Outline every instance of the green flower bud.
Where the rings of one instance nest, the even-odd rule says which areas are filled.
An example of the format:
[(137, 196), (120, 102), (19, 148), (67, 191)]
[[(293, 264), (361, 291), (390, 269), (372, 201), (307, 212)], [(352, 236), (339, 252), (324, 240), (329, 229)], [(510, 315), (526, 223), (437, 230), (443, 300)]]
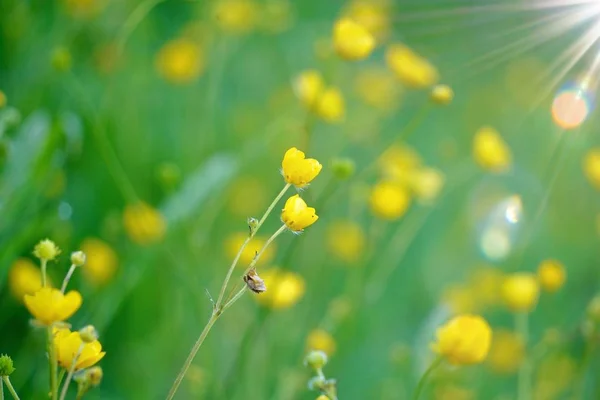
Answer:
[(348, 158), (336, 158), (332, 160), (331, 167), (333, 174), (336, 178), (341, 180), (345, 180), (349, 178), (354, 174), (356, 169), (355, 164), (353, 160)]
[(10, 376), (15, 370), (12, 359), (7, 355), (3, 354), (4, 355), (0, 355), (0, 376)]
[(95, 366), (88, 369), (87, 372), (88, 377), (90, 385), (95, 386), (93, 387), (97, 386), (101, 383), (103, 376), (103, 372), (102, 368), (98, 366)]
[(305, 365), (310, 367), (314, 369), (314, 370), (318, 370), (322, 368), (326, 365), (328, 360), (327, 355), (323, 351), (317, 350), (313, 350), (308, 353), (304, 361)]
[(324, 377), (320, 376), (315, 376), (308, 381), (308, 389), (312, 391), (320, 391), (324, 389), (326, 384), (326, 380)]
[(41, 260), (50, 261), (54, 260), (61, 252), (54, 242), (48, 239), (46, 239), (39, 242), (35, 247), (33, 252), (34, 256)]
[(96, 341), (98, 338), (98, 333), (94, 326), (90, 325), (88, 325), (83, 328), (79, 330), (79, 333), (81, 338), (84, 343), (90, 343)]
[(86, 260), (86, 255), (84, 252), (80, 251), (76, 251), (71, 254), (71, 261), (73, 265), (78, 266), (82, 266), (85, 264)]

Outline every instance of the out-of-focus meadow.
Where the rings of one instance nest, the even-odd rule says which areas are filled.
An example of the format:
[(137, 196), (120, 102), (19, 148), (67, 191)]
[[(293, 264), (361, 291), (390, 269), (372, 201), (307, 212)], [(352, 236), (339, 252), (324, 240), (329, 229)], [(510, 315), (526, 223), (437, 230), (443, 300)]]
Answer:
[[(576, 63), (562, 54), (582, 36), (583, 26), (537, 37), (538, 27), (560, 19), (565, 8), (517, 11), (485, 7), (475, 0), (365, 0), (333, 1), (249, 0), (173, 1), (147, 0), (0, 0), (0, 352), (12, 356), (16, 370), (9, 378), (22, 399), (48, 398), (47, 333), (34, 323), (23, 298), (41, 289), (40, 260), (31, 253), (40, 239), (51, 238), (63, 252), (47, 266), (48, 282), (58, 289), (71, 264), (70, 253), (80, 249), (88, 256), (84, 266), (76, 267), (68, 289), (80, 291), (84, 303), (68, 321), (74, 330), (93, 323), (106, 354), (98, 363), (103, 369), (102, 383), (84, 396), (91, 399), (163, 399), (209, 317), (228, 267), (248, 234), (248, 217), (260, 218), (286, 183), (281, 172), (284, 153), (294, 146), (322, 164), (322, 171), (299, 193), (320, 218), (300, 234), (284, 231), (258, 259), (257, 272), (266, 282), (265, 294), (248, 291), (217, 320), (176, 392), (180, 399), (315, 399), (319, 394), (306, 386), (313, 373), (302, 362), (310, 348), (328, 353), (325, 376), (336, 379), (339, 399), (408, 399), (435, 356), (432, 348), (447, 359), (428, 376), (421, 399), (465, 400), (600, 399), (598, 344), (600, 322), (599, 237), (600, 141), (596, 135), (600, 122), (593, 108), (594, 71), (589, 53)], [(280, 227), (280, 210), (296, 189), (291, 187), (242, 254), (229, 287), (245, 285), (240, 276), (269, 237)], [(455, 315), (481, 314), (493, 330), (490, 351), (471, 326), (435, 331)], [(483, 353), (470, 361), (443, 346), (461, 341)], [(497, 0), (499, 5), (529, 3)]]

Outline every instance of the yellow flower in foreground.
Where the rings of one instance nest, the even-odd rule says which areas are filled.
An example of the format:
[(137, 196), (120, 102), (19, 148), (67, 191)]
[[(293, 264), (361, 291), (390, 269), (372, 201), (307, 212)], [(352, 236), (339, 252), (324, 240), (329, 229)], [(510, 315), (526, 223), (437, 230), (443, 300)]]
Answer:
[(458, 365), (468, 365), (482, 363), (485, 359), (489, 350), (492, 338), (492, 331), (486, 320), (479, 316), (466, 314), (455, 317), (438, 329), (436, 333), (437, 341), (432, 344), (433, 351), (440, 355), (445, 357), (451, 364)]
[(505, 171), (510, 167), (511, 159), (511, 154), (510, 150), (498, 132), (498, 131), (491, 127), (483, 127), (475, 135), (473, 143), (473, 155), (477, 163), (483, 168), (495, 172), (501, 172)]
[(118, 258), (116, 252), (105, 242), (96, 238), (87, 238), (82, 243), (80, 247), (82, 251), (86, 254), (86, 262), (82, 269), (83, 277), (93, 284), (99, 286), (108, 283), (115, 275), (118, 265)]
[(275, 309), (283, 309), (291, 307), (297, 303), (301, 299), (305, 292), (305, 281), (301, 276), (293, 272), (276, 269), (272, 269), (260, 273), (265, 284), (267, 291), (258, 295), (254, 296), (259, 303), (264, 306)]
[(71, 317), (80, 307), (82, 302), (82, 298), (79, 292), (73, 291), (63, 294), (60, 290), (46, 287), (39, 290), (32, 295), (25, 295), (24, 300), (26, 307), (35, 319), (44, 325), (50, 325), (56, 322), (64, 321)]
[(282, 209), (281, 219), (291, 231), (299, 232), (317, 221), (318, 217), (314, 208), (308, 206), (300, 196), (296, 194), (296, 195), (290, 197), (286, 202), (283, 211)]
[(325, 84), (323, 77), (317, 70), (308, 70), (303, 72), (294, 80), (293, 84), (294, 90), (297, 96), (306, 108), (313, 109), (324, 90)]
[(327, 242), (328, 248), (333, 255), (339, 259), (347, 263), (357, 263), (360, 259), (364, 252), (366, 243), (366, 237), (360, 225), (354, 222), (341, 220), (332, 223), (328, 228), (327, 235)]
[(371, 53), (375, 47), (375, 39), (365, 27), (349, 18), (342, 18), (335, 23), (333, 33), (333, 41), (335, 50), (340, 57), (347, 60), (361, 60), (367, 58)]
[(436, 199), (443, 188), (445, 180), (444, 174), (437, 169), (425, 167), (418, 170), (410, 176), (410, 187), (417, 199), (422, 202), (427, 203)]
[[(263, 237), (255, 236), (247, 245), (241, 254), (238, 265), (244, 267), (248, 266), (252, 261), (257, 253), (262, 249), (266, 241)], [(244, 233), (235, 233), (227, 239), (225, 245), (227, 256), (232, 260), (234, 259), (242, 245), (248, 236), (248, 232)], [(271, 262), (276, 252), (275, 248), (275, 244), (272, 244), (266, 248), (259, 260), (257, 265), (266, 264)]]
[(597, 189), (600, 189), (600, 148), (594, 148), (589, 151), (586, 155), (584, 159), (583, 166), (584, 172), (586, 177), (592, 186)]
[(492, 370), (497, 373), (508, 374), (516, 372), (524, 359), (525, 349), (523, 341), (519, 335), (511, 331), (502, 329), (495, 331), (489, 354), (487, 359), (487, 363)]
[(345, 104), (343, 96), (340, 90), (333, 87), (329, 87), (320, 94), (315, 105), (315, 113), (326, 122), (331, 123), (337, 123), (343, 121), (345, 114)]
[(179, 84), (183, 84), (191, 82), (198, 78), (204, 69), (204, 57), (198, 44), (186, 38), (178, 38), (167, 43), (158, 51), (155, 62), (156, 67), (160, 75), (166, 80), (172, 83)]
[(130, 238), (135, 242), (142, 245), (151, 244), (159, 241), (163, 238), (166, 231), (166, 223), (160, 212), (147, 204), (141, 202), (136, 204), (128, 205), (125, 209), (123, 216), (123, 221), (125, 229)]
[(58, 363), (62, 367), (66, 369), (70, 369), (76, 356), (79, 352), (80, 346), (84, 346), (75, 364), (75, 370), (91, 367), (103, 358), (105, 354), (102, 350), (102, 344), (97, 340), (87, 343), (82, 340), (79, 332), (72, 332), (68, 329), (56, 329), (54, 335), (54, 341)]
[(528, 312), (533, 310), (537, 303), (539, 295), (539, 286), (535, 276), (530, 273), (515, 273), (506, 277), (502, 285), (502, 296), (505, 303), (512, 311), (519, 312)]
[(247, 33), (254, 29), (258, 21), (259, 12), (257, 4), (250, 0), (220, 0), (216, 2), (214, 10), (214, 15), (216, 22), (223, 31), (234, 34), (242, 34)]
[(410, 196), (407, 190), (401, 185), (391, 182), (384, 181), (377, 184), (372, 190), (370, 201), (371, 211), (378, 217), (387, 220), (394, 220), (403, 216), (406, 212), (410, 204)]
[(33, 262), (26, 258), (19, 258), (12, 263), (8, 276), (8, 279), (10, 290), (13, 296), (20, 301), (23, 301), (24, 296), (33, 294), (42, 288), (42, 282), (41, 271)]
[(406, 86), (417, 89), (429, 87), (436, 83), (438, 79), (438, 73), (435, 67), (429, 61), (422, 57), (406, 46), (401, 44), (397, 44), (389, 47), (386, 53), (386, 62), (389, 67)]
[(545, 260), (539, 265), (538, 270), (538, 278), (541, 286), (545, 291), (550, 292), (554, 292), (560, 289), (564, 284), (566, 280), (566, 273), (564, 267), (560, 261), (550, 259), (549, 260)]
[(326, 331), (322, 329), (315, 329), (310, 332), (306, 340), (306, 349), (310, 351), (313, 350), (319, 350), (325, 352), (329, 356), (335, 353), (336, 349), (336, 343), (334, 338)]
[(442, 105), (447, 105), (451, 103), (454, 97), (454, 93), (451, 87), (444, 85), (440, 84), (435, 86), (432, 90), (431, 95), (431, 99), (435, 104)]
[(305, 153), (294, 147), (287, 150), (282, 161), (282, 174), (286, 182), (300, 188), (307, 186), (320, 172), (323, 166), (315, 159), (310, 158), (308, 159), (305, 158)]

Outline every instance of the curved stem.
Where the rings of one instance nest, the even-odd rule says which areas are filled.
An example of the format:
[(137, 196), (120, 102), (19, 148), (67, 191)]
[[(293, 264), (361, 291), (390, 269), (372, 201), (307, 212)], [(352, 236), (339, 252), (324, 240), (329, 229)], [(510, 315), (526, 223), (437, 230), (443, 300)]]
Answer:
[[(3, 380), (5, 384), (14, 399), (15, 400), (20, 400), (18, 395), (11, 383), (9, 378), (8, 376), (4, 376), (0, 382), (0, 392), (1, 390), (1, 383)], [(2, 397), (3, 399), (3, 395), (2, 393)]]
[(76, 264), (72, 264), (65, 277), (62, 284), (61, 291), (64, 294), (66, 290), (68, 284), (76, 268)]
[(66, 397), (68, 389), (74, 373), (78, 358), (79, 358), (83, 350), (84, 346), (82, 343), (79, 347), (79, 348), (77, 353), (73, 359), (64, 384), (61, 393), (59, 400), (64, 400)]
[(414, 400), (418, 400), (426, 384), (428, 379), (431, 374), (443, 361), (443, 357), (439, 356), (429, 367), (422, 376), (419, 381), (416, 388), (412, 398)]
[(46, 287), (47, 285), (47, 271), (46, 273), (47, 265), (47, 260), (43, 259), (41, 259), (41, 264), (42, 282), (42, 287)]

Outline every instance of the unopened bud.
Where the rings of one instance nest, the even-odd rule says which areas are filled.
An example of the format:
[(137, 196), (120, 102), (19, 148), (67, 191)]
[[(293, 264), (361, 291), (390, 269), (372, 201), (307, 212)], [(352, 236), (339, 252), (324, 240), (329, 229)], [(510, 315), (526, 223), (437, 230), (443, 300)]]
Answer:
[(326, 384), (326, 380), (324, 377), (320, 376), (315, 376), (308, 381), (308, 389), (314, 391), (318, 391), (323, 390)]
[(98, 366), (95, 366), (88, 369), (87, 373), (89, 380), (90, 385), (94, 386), (98, 386), (101, 382), (103, 377), (103, 372), (102, 368)]
[(33, 252), (34, 256), (41, 260), (50, 261), (54, 260), (60, 253), (60, 249), (56, 245), (54, 242), (48, 239), (46, 239), (39, 242), (35, 247)]
[(98, 340), (98, 333), (95, 327), (91, 325), (88, 325), (83, 328), (79, 330), (79, 333), (81, 338), (84, 343), (91, 343), (97, 340)]
[(313, 350), (308, 353), (304, 361), (305, 365), (310, 367), (315, 370), (318, 370), (322, 368), (326, 365), (328, 360), (327, 355), (323, 351), (317, 350)]
[(5, 376), (9, 376), (14, 372), (15, 368), (14, 368), (12, 359), (8, 355), (2, 354), (4, 355), (0, 355), (0, 376), (4, 377)]
[(71, 261), (73, 265), (78, 266), (82, 266), (85, 264), (86, 260), (86, 254), (82, 251), (76, 251), (71, 254)]
[(354, 174), (356, 169), (355, 164), (353, 160), (349, 158), (336, 158), (332, 160), (331, 167), (333, 174), (336, 178), (341, 180), (345, 180), (349, 178)]

